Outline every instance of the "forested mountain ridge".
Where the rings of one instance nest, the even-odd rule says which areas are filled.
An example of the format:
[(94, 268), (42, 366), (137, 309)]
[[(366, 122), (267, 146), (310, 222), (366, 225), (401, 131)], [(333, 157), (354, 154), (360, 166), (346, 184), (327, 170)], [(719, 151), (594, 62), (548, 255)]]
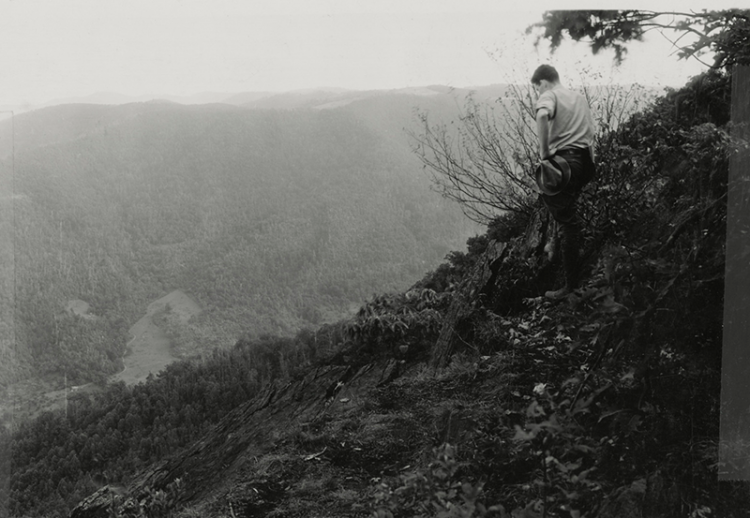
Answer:
[(291, 109), (310, 108), (362, 99), (395, 95), (425, 96), (438, 94), (459, 93), (463, 95), (472, 92), (485, 98), (490, 96), (499, 97), (507, 88), (506, 84), (471, 87), (450, 87), (442, 85), (430, 85), (422, 87), (401, 88), (388, 90), (353, 90), (341, 88), (313, 88), (280, 92), (264, 92), (252, 91), (229, 94), (225, 94), (208, 92), (191, 96), (151, 95), (128, 96), (114, 93), (99, 93), (77, 98), (70, 98), (52, 101), (37, 109), (63, 105), (118, 105), (157, 102), (170, 102), (183, 105), (202, 105), (218, 103), (237, 106), (242, 106), (258, 109)]
[[(24, 114), (2, 124), (0, 142), (14, 142), (14, 157), (6, 145), (3, 171), (13, 171), (17, 348), (19, 372), (66, 372), (74, 384), (100, 378), (119, 370), (128, 328), (152, 301), (178, 288), (190, 293), (206, 311), (187, 328), (170, 330), (180, 334), (178, 355), (188, 356), (237, 339), (244, 334), (293, 333), (303, 327), (339, 318), (375, 291), (404, 288), (476, 229), (461, 218), (459, 210), (436, 197), (404, 140), (395, 148), (392, 143), (411, 119), (413, 105), (402, 99), (388, 118), (373, 121), (348, 108), (320, 111), (255, 110), (223, 104), (187, 106), (154, 102), (118, 106), (62, 105)], [(62, 310), (73, 299), (86, 301), (98, 319), (84, 321)]]

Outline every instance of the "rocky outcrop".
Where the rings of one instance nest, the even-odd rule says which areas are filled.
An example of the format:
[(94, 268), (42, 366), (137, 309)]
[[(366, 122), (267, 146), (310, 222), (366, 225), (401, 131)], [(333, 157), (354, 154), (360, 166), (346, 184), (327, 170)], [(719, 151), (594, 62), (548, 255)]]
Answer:
[(122, 490), (106, 486), (80, 503), (70, 514), (70, 518), (108, 518), (112, 508), (123, 510), (150, 504), (158, 492), (174, 493), (171, 489), (178, 485), (180, 491), (167, 496), (175, 502), (194, 501), (212, 490), (226, 474), (231, 473), (234, 465), (242, 460), (259, 456), (273, 449), (277, 443), (292, 435), (301, 425), (326, 413), (335, 413), (348, 410), (357, 403), (359, 396), (398, 375), (396, 359), (358, 368), (342, 365), (329, 365), (314, 369), (302, 379), (284, 384), (271, 384), (260, 394), (228, 415), (202, 439), (165, 461), (156, 464), (139, 474), (127, 487)]
[(447, 364), (452, 353), (457, 336), (456, 329), (464, 318), (469, 314), (476, 303), (500, 267), (508, 246), (506, 243), (500, 243), (496, 241), (492, 241), (485, 252), (479, 260), (473, 272), (459, 287), (448, 311), (432, 354), (431, 365), (436, 368), (443, 367)]
[(512, 255), (526, 257), (535, 257), (541, 262), (549, 262), (552, 258), (555, 245), (553, 241), (554, 230), (550, 224), (550, 219), (545, 212), (538, 210), (532, 215), (524, 235), (509, 243), (492, 240), (486, 250), (477, 262), (472, 273), (466, 277), (457, 290), (443, 324), (437, 341), (432, 353), (431, 364), (434, 368), (444, 367), (448, 362), (458, 339), (458, 330), (461, 324), (477, 305), (485, 302), (492, 298), (495, 290), (495, 281), (507, 258)]

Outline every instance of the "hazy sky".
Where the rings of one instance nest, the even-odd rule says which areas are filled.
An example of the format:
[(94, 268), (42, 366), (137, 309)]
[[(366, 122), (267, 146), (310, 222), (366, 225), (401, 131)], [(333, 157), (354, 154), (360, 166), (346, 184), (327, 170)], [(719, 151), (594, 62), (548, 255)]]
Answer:
[[(53, 99), (103, 92), (115, 92), (132, 95), (153, 94), (187, 95), (202, 92), (282, 91), (325, 86), (358, 89), (386, 89), (433, 84), (467, 86), (506, 82), (514, 76), (523, 81), (540, 62), (556, 63), (564, 78), (577, 73), (580, 58), (606, 76), (610, 73), (612, 53), (593, 59), (585, 44), (567, 45), (551, 59), (545, 47), (536, 53), (532, 38), (524, 35), (524, 29), (550, 8), (584, 7), (558, 2), (479, 0), (79, 0), (0, 0), (0, 104), (44, 103)], [(650, 84), (680, 85), (703, 68), (696, 62), (677, 61), (665, 39), (655, 34), (645, 43), (631, 45), (629, 56), (618, 77)], [(653, 0), (642, 5), (653, 9), (670, 5)], [(730, 5), (712, 0), (712, 8)], [(597, 2), (596, 8), (620, 6)], [(683, 1), (680, 7), (702, 5)]]

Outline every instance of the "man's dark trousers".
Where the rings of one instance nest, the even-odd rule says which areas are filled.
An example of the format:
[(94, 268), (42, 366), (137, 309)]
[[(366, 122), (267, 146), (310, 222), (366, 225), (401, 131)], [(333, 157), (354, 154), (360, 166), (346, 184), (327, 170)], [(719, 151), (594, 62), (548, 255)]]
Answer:
[(563, 265), (566, 277), (566, 287), (570, 290), (577, 288), (580, 271), (579, 251), (580, 247), (582, 221), (577, 209), (576, 203), (582, 188), (594, 178), (596, 171), (589, 149), (574, 148), (568, 148), (557, 151), (556, 155), (564, 158), (570, 166), (571, 173), (569, 182), (562, 191), (553, 196), (541, 194), (542, 200), (547, 207), (551, 215), (560, 225), (560, 230), (562, 245)]

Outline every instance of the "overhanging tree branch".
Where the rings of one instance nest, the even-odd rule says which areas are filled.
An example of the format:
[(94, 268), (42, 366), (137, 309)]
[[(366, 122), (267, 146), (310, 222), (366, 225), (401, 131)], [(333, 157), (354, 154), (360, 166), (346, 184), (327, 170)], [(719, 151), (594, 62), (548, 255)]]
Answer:
[[(610, 48), (615, 51), (615, 63), (621, 63), (627, 51), (626, 44), (642, 39), (643, 34), (650, 30), (683, 32), (697, 37), (696, 41), (678, 47), (680, 58), (697, 58), (703, 53), (714, 52), (715, 58), (712, 68), (726, 68), (734, 64), (750, 64), (750, 46), (748, 42), (750, 30), (750, 10), (730, 9), (719, 11), (685, 12), (675, 11), (625, 10), (617, 11), (611, 10), (549, 11), (544, 13), (542, 21), (527, 27), (527, 33), (537, 32), (536, 45), (543, 39), (549, 40), (552, 50), (558, 49), (565, 34), (577, 41), (588, 42), (595, 55), (599, 50)], [(682, 36), (673, 42), (676, 46)], [(659, 20), (671, 16), (672, 20)]]

